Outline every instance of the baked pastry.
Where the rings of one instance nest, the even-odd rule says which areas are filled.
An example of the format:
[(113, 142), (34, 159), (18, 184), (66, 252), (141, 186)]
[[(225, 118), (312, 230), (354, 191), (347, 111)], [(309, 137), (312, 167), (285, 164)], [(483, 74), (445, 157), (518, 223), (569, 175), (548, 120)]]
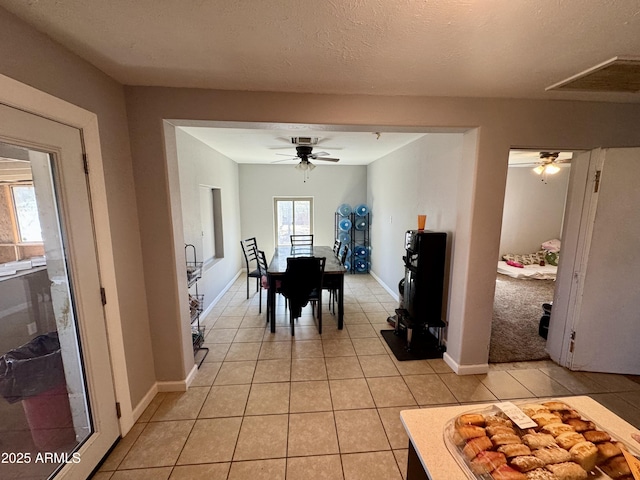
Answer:
[(588, 473), (577, 464), (573, 462), (563, 462), (563, 463), (547, 465), (546, 468), (550, 471), (556, 476), (558, 480), (586, 480), (588, 477)]
[(557, 437), (559, 434), (570, 431), (575, 431), (574, 427), (560, 422), (555, 423), (551, 423), (546, 425), (541, 428), (541, 432), (550, 434), (554, 437)]
[(575, 444), (569, 451), (571, 456), (571, 460), (579, 464), (584, 470), (588, 472), (594, 469), (596, 464), (598, 449), (592, 442), (585, 441)]
[(587, 472), (579, 465), (573, 462), (565, 462), (561, 463), (548, 465), (545, 467), (552, 472), (556, 476), (558, 480), (586, 480), (588, 476)]
[(560, 411), (557, 413), (560, 413), (563, 421), (565, 421), (572, 418), (581, 418), (581, 416), (576, 410), (571, 409), (567, 410)]
[(485, 416), (485, 423), (487, 426), (500, 425), (504, 425), (509, 427), (513, 427), (513, 422), (509, 419), (503, 416), (499, 415), (489, 415)]
[(550, 412), (549, 408), (543, 405), (539, 404), (525, 404), (527, 405), (520, 406), (520, 408), (527, 416), (531, 417), (531, 416), (541, 412)]
[(510, 444), (519, 444), (523, 442), (518, 435), (509, 433), (504, 433), (502, 434), (498, 434), (491, 437), (491, 440), (496, 447), (503, 445)]
[(571, 456), (568, 451), (558, 446), (551, 446), (541, 449), (535, 450), (533, 453), (536, 457), (543, 461), (545, 466), (546, 465), (567, 462), (571, 460)]
[(456, 422), (456, 426), (469, 425), (475, 425), (481, 427), (485, 425), (485, 419), (483, 415), (479, 414), (464, 414), (457, 417)]
[(527, 480), (557, 480), (557, 477), (552, 473), (550, 471), (543, 468), (539, 468), (525, 473)]
[(478, 453), (482, 451), (491, 449), (494, 446), (488, 436), (483, 436), (471, 439), (467, 442), (462, 451), (467, 460), (472, 460)]
[(526, 480), (527, 478), (524, 474), (517, 471), (507, 465), (503, 465), (494, 470), (491, 474), (493, 480)]
[(553, 412), (540, 412), (531, 416), (531, 419), (540, 427), (552, 423), (556, 423), (561, 422), (561, 417), (557, 414)]
[(576, 418), (570, 418), (564, 421), (567, 424), (573, 426), (576, 432), (583, 432), (589, 430), (593, 430), (596, 428), (594, 423), (590, 421)]
[(582, 433), (586, 440), (594, 443), (607, 442), (611, 440), (610, 435), (603, 431), (595, 430), (589, 430)]
[(624, 456), (620, 455), (611, 458), (604, 463), (599, 466), (607, 475), (613, 479), (618, 479), (626, 475), (632, 474), (630, 468)]
[(598, 452), (597, 460), (596, 463), (599, 464), (603, 463), (612, 457), (623, 454), (622, 452), (617, 443), (618, 442), (601, 442), (596, 445)]
[(473, 473), (480, 475), (491, 473), (494, 470), (502, 465), (506, 465), (506, 457), (502, 453), (494, 451), (481, 451), (470, 463), (470, 467)]
[(570, 407), (566, 404), (562, 402), (558, 401), (549, 401), (545, 402), (542, 402), (542, 405), (552, 411), (569, 410), (570, 410)]
[(485, 428), (473, 425), (463, 425), (456, 428), (453, 435), (455, 443), (459, 445), (464, 444), (468, 440), (474, 438), (481, 437), (486, 435)]
[(497, 451), (502, 453), (508, 458), (524, 455), (531, 455), (531, 450), (527, 445), (521, 444), (508, 444), (497, 447)]
[(554, 445), (558, 445), (552, 435), (543, 433), (533, 433), (531, 434), (527, 434), (522, 437), (523, 442), (532, 449), (538, 449)]
[(543, 460), (533, 455), (525, 455), (523, 456), (518, 456), (510, 460), (510, 464), (520, 472), (526, 472), (538, 468), (544, 467), (546, 464)]
[(491, 425), (486, 427), (486, 431), (488, 436), (493, 436), (499, 434), (516, 434), (515, 430), (513, 428), (506, 425)]
[(581, 434), (576, 432), (565, 432), (558, 435), (555, 439), (556, 443), (561, 447), (568, 450), (576, 444), (585, 441), (585, 437)]

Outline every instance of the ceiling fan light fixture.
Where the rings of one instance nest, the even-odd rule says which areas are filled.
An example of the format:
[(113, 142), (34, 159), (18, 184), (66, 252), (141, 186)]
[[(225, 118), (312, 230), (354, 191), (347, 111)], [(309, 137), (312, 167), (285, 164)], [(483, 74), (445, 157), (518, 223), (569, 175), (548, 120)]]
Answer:
[(556, 165), (552, 164), (549, 164), (544, 167), (544, 169), (545, 173), (550, 174), (555, 174), (559, 172), (561, 168)]
[(545, 170), (545, 166), (541, 165), (537, 166), (538, 167), (533, 168), (533, 170), (536, 174), (541, 175)]

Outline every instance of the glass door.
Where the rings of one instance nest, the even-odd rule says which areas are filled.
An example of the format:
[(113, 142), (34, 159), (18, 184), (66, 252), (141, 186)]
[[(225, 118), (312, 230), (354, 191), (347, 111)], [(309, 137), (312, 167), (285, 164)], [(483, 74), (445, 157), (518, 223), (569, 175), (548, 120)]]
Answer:
[(0, 456), (0, 478), (86, 478), (118, 437), (119, 431), (106, 334), (105, 323), (86, 175), (83, 163), (81, 131), (0, 104)]
[(313, 234), (313, 198), (274, 198), (275, 216), (276, 246), (284, 246), (291, 245), (290, 235), (299, 234)]

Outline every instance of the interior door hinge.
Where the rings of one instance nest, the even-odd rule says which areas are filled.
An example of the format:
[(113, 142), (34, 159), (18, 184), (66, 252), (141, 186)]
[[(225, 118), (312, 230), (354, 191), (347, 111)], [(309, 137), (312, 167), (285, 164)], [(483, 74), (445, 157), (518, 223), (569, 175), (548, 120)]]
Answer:
[(88, 161), (87, 154), (84, 153), (82, 154), (84, 171), (88, 176), (89, 170), (88, 165)]
[(596, 170), (595, 175), (594, 193), (598, 193), (599, 189), (600, 180), (601, 174), (601, 170)]
[(103, 307), (105, 305), (106, 305), (107, 302), (106, 297), (106, 292), (104, 288), (102, 287), (101, 286), (100, 291), (101, 299)]
[(116, 408), (117, 418), (121, 418), (121, 407), (119, 402), (116, 402)]

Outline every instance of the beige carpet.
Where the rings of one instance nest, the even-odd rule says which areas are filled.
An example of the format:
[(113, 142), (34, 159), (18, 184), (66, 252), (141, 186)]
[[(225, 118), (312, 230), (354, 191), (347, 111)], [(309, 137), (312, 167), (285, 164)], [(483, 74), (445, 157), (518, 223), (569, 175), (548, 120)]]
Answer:
[(550, 280), (515, 279), (505, 275), (497, 274), (489, 358), (490, 363), (498, 363), (537, 360), (549, 358), (545, 350), (546, 340), (539, 336), (538, 331), (539, 322), (543, 313), (542, 304), (552, 302), (555, 282)]

